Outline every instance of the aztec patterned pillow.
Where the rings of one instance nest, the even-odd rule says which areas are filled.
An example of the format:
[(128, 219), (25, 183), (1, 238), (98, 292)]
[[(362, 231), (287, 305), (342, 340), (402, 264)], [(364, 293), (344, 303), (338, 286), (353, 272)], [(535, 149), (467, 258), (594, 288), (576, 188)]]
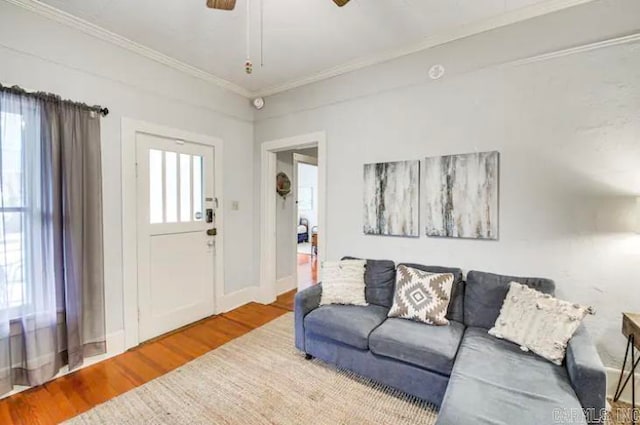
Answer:
[(406, 266), (401, 265), (397, 268), (395, 292), (393, 303), (387, 317), (397, 317), (422, 322), (427, 324), (441, 326), (450, 324), (446, 317), (450, 299), (454, 277), (451, 273), (434, 274)]
[(510, 287), (494, 327), (489, 330), (490, 335), (513, 342), (521, 346), (522, 351), (531, 351), (557, 365), (561, 365), (566, 353), (567, 344), (587, 314), (593, 314), (593, 308), (556, 299), (550, 295), (542, 293), (516, 282), (511, 282)]
[(367, 305), (365, 294), (365, 284), (364, 277), (366, 264), (366, 260), (343, 260), (338, 262), (324, 261), (321, 268), (322, 280), (322, 291), (320, 305), (332, 304)]

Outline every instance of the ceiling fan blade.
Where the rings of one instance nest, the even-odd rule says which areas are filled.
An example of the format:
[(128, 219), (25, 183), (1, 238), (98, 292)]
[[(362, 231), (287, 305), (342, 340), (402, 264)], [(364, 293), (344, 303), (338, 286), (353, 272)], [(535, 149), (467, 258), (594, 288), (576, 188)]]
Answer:
[(341, 7), (347, 4), (350, 0), (333, 0), (335, 4)]
[(207, 0), (207, 7), (215, 9), (224, 10), (233, 10), (235, 6), (236, 0)]

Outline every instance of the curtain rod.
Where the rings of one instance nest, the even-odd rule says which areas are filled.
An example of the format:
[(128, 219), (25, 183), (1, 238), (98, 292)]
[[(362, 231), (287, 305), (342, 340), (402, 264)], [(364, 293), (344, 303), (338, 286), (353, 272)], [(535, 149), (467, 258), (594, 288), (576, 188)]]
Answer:
[(99, 105), (95, 105), (91, 106), (84, 103), (65, 99), (58, 95), (40, 91), (29, 91), (17, 85), (10, 86), (5, 86), (0, 82), (0, 92), (3, 91), (15, 94), (24, 95), (47, 101), (53, 101), (71, 104), (88, 110), (97, 112), (105, 117), (109, 114), (109, 110), (107, 107), (103, 107)]

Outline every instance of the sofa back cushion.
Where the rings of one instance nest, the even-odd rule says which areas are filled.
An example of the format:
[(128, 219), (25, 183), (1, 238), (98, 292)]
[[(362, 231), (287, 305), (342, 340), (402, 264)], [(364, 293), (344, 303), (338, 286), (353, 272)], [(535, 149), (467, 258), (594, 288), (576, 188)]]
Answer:
[(503, 303), (509, 289), (510, 282), (514, 281), (546, 294), (555, 295), (555, 285), (552, 280), (543, 278), (507, 276), (477, 271), (472, 271), (467, 274), (464, 299), (464, 323), (468, 326), (479, 327), (488, 329), (494, 326), (495, 322), (499, 315)]
[(403, 265), (408, 267), (415, 268), (430, 273), (453, 273), (454, 279), (448, 310), (446, 317), (449, 320), (460, 322), (464, 322), (464, 301), (465, 283), (463, 279), (463, 273), (461, 269), (448, 267), (435, 266), (431, 266), (409, 263), (402, 263), (397, 266)]
[[(389, 308), (392, 306), (394, 293), (396, 275), (395, 262), (388, 260), (374, 260), (368, 259), (365, 271), (365, 296), (367, 303), (382, 306)], [(343, 260), (348, 259), (358, 259), (353, 257), (344, 257)]]

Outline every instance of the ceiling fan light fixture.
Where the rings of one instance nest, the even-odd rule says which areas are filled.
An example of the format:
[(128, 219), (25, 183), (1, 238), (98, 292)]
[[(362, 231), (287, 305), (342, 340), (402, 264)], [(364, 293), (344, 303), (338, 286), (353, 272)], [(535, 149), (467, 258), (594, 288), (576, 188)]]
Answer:
[(341, 7), (345, 6), (350, 0), (333, 0), (335, 4)]

